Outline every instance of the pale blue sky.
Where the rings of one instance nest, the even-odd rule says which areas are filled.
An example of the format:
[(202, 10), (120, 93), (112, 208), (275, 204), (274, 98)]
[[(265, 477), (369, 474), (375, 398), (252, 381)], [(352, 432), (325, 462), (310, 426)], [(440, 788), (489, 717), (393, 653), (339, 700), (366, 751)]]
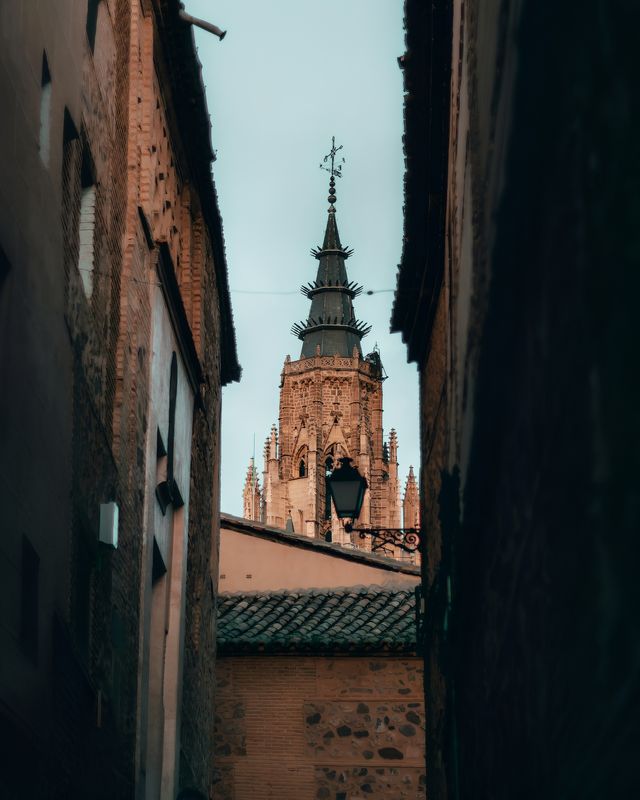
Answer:
[[(310, 302), (298, 292), (300, 285), (314, 278), (318, 262), (309, 255), (310, 248), (321, 243), (326, 222), (328, 175), (318, 168), (334, 134), (346, 159), (343, 178), (338, 181), (337, 219), (342, 242), (356, 251), (346, 264), (350, 277), (372, 290), (393, 290), (402, 244), (403, 165), (402, 142), (402, 75), (396, 60), (404, 51), (402, 0), (272, 0), (186, 0), (186, 10), (229, 31), (223, 42), (197, 29), (196, 36), (212, 121), (212, 142), (218, 156), (213, 168), (221, 209), (242, 380), (223, 390), (222, 509), (229, 513), (242, 514), (241, 492), (255, 436), (258, 469), (262, 469), (262, 446), (271, 426), (278, 419), (279, 377), (286, 354), (299, 358), (301, 342), (290, 334), (291, 323), (306, 318)], [(372, 296), (363, 295), (355, 300), (356, 316), (374, 327), (362, 343), (365, 354), (377, 343), (389, 378), (384, 385), (384, 437), (393, 426), (398, 431), (400, 471), (403, 484), (410, 464), (418, 467), (417, 371), (406, 363), (406, 350), (399, 335), (388, 333), (393, 293), (384, 291)], [(283, 294), (246, 294), (250, 290)]]

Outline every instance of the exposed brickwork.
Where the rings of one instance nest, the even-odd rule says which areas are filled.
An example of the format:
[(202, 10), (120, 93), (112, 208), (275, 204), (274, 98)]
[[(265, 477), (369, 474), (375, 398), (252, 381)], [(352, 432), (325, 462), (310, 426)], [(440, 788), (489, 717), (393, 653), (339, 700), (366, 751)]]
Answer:
[[(126, 429), (137, 430), (144, 421), (150, 388), (148, 360), (151, 355), (151, 319), (149, 284), (157, 283), (156, 252), (148, 252), (155, 242), (166, 241), (205, 381), (200, 391), (203, 407), (194, 414), (192, 438), (184, 632), (184, 657), (181, 702), (180, 784), (199, 788), (210, 786), (211, 729), (208, 710), (213, 702), (215, 643), (215, 630), (212, 624), (219, 529), (219, 452), (221, 357), (220, 305), (211, 238), (215, 234), (204, 222), (194, 178), (191, 183), (181, 130), (175, 126), (175, 110), (170, 108), (171, 93), (163, 83), (166, 67), (151, 13), (145, 15), (140, 7), (132, 16), (129, 152), (128, 240), (123, 272), (123, 291), (121, 306), (120, 370), (116, 436), (124, 437)], [(132, 452), (123, 455), (132, 483), (148, 478), (137, 473), (145, 469), (145, 457), (137, 444), (137, 460), (131, 460)]]
[[(0, 385), (19, 389), (0, 393), (0, 486), (9, 532), (0, 549), (2, 600), (10, 599), (0, 650), (0, 727), (13, 746), (3, 754), (1, 796), (128, 798), (144, 793), (142, 771), (148, 688), (148, 629), (157, 479), (156, 429), (153, 404), (164, 387), (151, 375), (169, 375), (169, 365), (152, 348), (152, 335), (171, 301), (174, 317), (166, 326), (184, 365), (189, 360), (197, 410), (189, 403), (184, 422), (191, 467), (180, 487), (193, 503), (179, 607), (186, 611), (172, 616), (172, 669), (168, 693), (177, 705), (175, 718), (184, 722), (183, 740), (169, 722), (167, 738), (175, 737), (186, 784), (209, 789), (214, 650), (213, 605), (218, 553), (220, 387), (223, 352), (228, 378), (237, 376), (220, 221), (211, 180), (209, 130), (197, 126), (206, 116), (200, 83), (185, 102), (175, 94), (175, 83), (200, 75), (188, 28), (177, 22), (178, 2), (111, 0), (85, 4), (62, 1), (50, 7), (20, 9), (10, 28), (3, 23), (0, 90), (7, 125), (1, 126), (2, 159), (0, 189)], [(38, 559), (38, 627), (29, 650), (21, 642), (21, 550), (23, 538)], [(98, 543), (100, 504), (112, 500), (119, 506), (118, 549)], [(51, 81), (49, 125), (41, 125), (40, 83), (45, 55)], [(178, 789), (176, 759), (167, 745), (164, 796), (173, 798)], [(160, 242), (166, 242), (171, 263), (162, 295), (157, 268)], [(96, 8), (95, 44), (87, 38), (86, 13)], [(42, 158), (42, 130), (49, 134), (48, 158)], [(16, 675), (25, 676), (17, 692)]]
[[(192, 320), (198, 325), (194, 332), (195, 340), (200, 352), (205, 379), (204, 396), (205, 411), (197, 416), (193, 432), (192, 471), (190, 498), (191, 514), (189, 530), (187, 577), (187, 605), (185, 623), (185, 652), (182, 739), (180, 778), (182, 785), (200, 787), (203, 792), (211, 785), (211, 750), (213, 745), (210, 707), (214, 703), (215, 621), (215, 595), (217, 585), (220, 520), (220, 419), (221, 409), (220, 370), (220, 324), (215, 276), (212, 267), (212, 252), (206, 237), (204, 252), (195, 250), (190, 263)], [(202, 220), (198, 220), (195, 227), (196, 236), (203, 240)]]
[(328, 658), (290, 656), (286, 657), (220, 658), (216, 664), (217, 688), (214, 797), (224, 800), (264, 800), (274, 797), (301, 800), (345, 798), (359, 790), (365, 796), (395, 800), (424, 798), (424, 707), (422, 697), (422, 664), (418, 658)]
[[(126, 158), (125, 121), (120, 109), (126, 108), (129, 76), (125, 66), (116, 73), (116, 63), (126, 65), (128, 49), (128, 11), (126, 3), (100, 4), (94, 53), (86, 42), (82, 74), (82, 117), (72, 121), (79, 137), (67, 141), (64, 153), (62, 223), (65, 238), (66, 322), (73, 353), (73, 393), (72, 474), (73, 522), (70, 553), (68, 623), (73, 645), (88, 673), (93, 707), (85, 724), (93, 725), (97, 705), (106, 733), (120, 744), (110, 769), (119, 776), (115, 782), (100, 763), (98, 740), (92, 743), (91, 728), (82, 732), (66, 714), (63, 703), (59, 708), (58, 725), (69, 734), (56, 737), (60, 763), (65, 765), (71, 784), (90, 786), (100, 772), (105, 776), (97, 785), (125, 794), (133, 779), (133, 761), (137, 655), (138, 597), (131, 595), (130, 586), (137, 584), (139, 565), (128, 544), (131, 533), (123, 489), (112, 449), (111, 431), (116, 379), (116, 343), (118, 332), (118, 303), (126, 202), (125, 188)], [(119, 550), (112, 554), (96, 544), (100, 504), (114, 499), (124, 506)], [(83, 230), (80, 221), (81, 194), (87, 182), (96, 185), (94, 221)], [(84, 757), (75, 764), (63, 742), (80, 741), (86, 749)], [(58, 693), (77, 692), (69, 682), (74, 672), (67, 670), (62, 683), (58, 683)], [(79, 245), (84, 235), (91, 257), (81, 258)], [(126, 593), (117, 589), (122, 582), (128, 586)]]

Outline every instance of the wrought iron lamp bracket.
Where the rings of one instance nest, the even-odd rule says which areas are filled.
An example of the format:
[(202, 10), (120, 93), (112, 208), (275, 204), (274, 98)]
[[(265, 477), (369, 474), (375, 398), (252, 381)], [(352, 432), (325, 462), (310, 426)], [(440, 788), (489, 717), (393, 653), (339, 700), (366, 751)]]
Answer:
[(371, 550), (376, 551), (390, 546), (397, 547), (408, 553), (413, 553), (419, 550), (421, 541), (421, 530), (417, 528), (355, 528), (352, 523), (347, 523), (344, 527), (346, 533), (356, 532), (362, 540), (367, 536), (372, 536), (372, 542)]

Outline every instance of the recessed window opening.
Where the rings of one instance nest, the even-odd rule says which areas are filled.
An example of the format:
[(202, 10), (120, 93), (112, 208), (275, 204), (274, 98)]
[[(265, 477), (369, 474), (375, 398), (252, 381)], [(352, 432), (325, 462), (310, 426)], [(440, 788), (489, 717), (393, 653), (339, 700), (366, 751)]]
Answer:
[[(334, 460), (332, 455), (328, 455), (325, 461), (325, 520), (331, 520), (331, 497), (328, 480), (333, 471), (334, 465)], [(330, 537), (327, 541), (331, 541)]]
[(93, 53), (95, 46), (97, 28), (98, 10), (100, 4), (100, 0), (88, 0), (87, 7), (86, 30), (88, 40), (91, 51)]
[(306, 465), (304, 459), (301, 459), (299, 465), (299, 477), (304, 478), (306, 475)]
[(96, 206), (96, 187), (92, 162), (87, 147), (84, 148), (81, 173), (81, 194), (79, 224), (79, 238), (78, 267), (82, 281), (83, 288), (87, 299), (91, 298), (93, 291), (93, 282), (95, 255), (95, 228)]
[(50, 156), (51, 120), (51, 108), (52, 86), (51, 76), (46, 55), (47, 54), (43, 52), (41, 85), (40, 108), (39, 152), (41, 160), (45, 166), (49, 166)]

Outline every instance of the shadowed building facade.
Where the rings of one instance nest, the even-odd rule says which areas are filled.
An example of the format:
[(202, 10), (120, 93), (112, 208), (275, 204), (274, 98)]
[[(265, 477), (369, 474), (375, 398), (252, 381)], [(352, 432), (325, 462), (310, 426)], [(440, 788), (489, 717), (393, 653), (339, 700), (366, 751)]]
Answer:
[(637, 298), (640, 291), (639, 156), (636, 143), (640, 118), (634, 47), (640, 16), (637, 4), (587, 2), (558, 4), (543, 0), (489, 4), (459, 0), (405, 1), (406, 51), (400, 60), (405, 79), (405, 234), (392, 322), (419, 368), (422, 467), (420, 481), (426, 557), (423, 564), (425, 681), (427, 698), (427, 796), (432, 800), (610, 799), (640, 797), (638, 701), (640, 694), (640, 587), (637, 575), (640, 521), (640, 441)]
[(4, 4), (0, 11), (0, 104), (4, 110), (0, 136), (0, 499), (3, 509), (0, 542), (0, 797), (174, 800), (183, 787), (208, 790), (212, 733), (210, 724), (215, 648), (213, 617), (217, 576), (221, 386), (239, 378), (220, 213), (213, 179), (210, 123), (192, 30), (181, 18), (179, 0), (60, 0), (55, 3)]
[(362, 287), (349, 280), (345, 263), (354, 251), (341, 244), (336, 217), (335, 174), (332, 157), (328, 217), (322, 245), (310, 251), (318, 262), (316, 279), (300, 289), (311, 302), (308, 319), (293, 325), (292, 331), (302, 342), (300, 358), (294, 361), (286, 357), (280, 382), (279, 431), (274, 424), (265, 445), (262, 488), (254, 464), (250, 465), (243, 492), (244, 513), (247, 518), (314, 537), (322, 537), (345, 546), (370, 547), (370, 543), (346, 532), (331, 506), (325, 479), (341, 457), (350, 457), (369, 483), (359, 520), (360, 527), (375, 526), (401, 527), (401, 505), (397, 458), (398, 438), (393, 428), (386, 443), (383, 434), (383, 382), (386, 377), (377, 348), (364, 357), (360, 341), (372, 328), (356, 318), (353, 301), (362, 291)]

